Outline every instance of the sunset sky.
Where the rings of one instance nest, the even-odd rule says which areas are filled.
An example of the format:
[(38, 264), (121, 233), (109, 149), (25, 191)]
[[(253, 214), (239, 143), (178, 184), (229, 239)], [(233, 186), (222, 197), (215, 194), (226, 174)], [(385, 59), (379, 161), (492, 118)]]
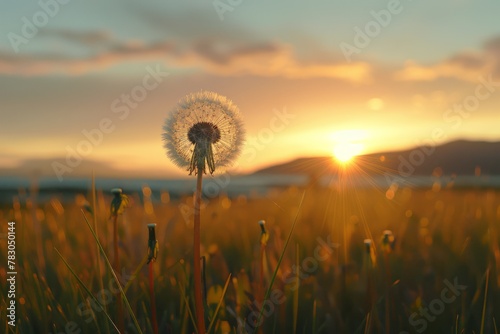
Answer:
[[(301, 156), (330, 155), (349, 146), (362, 153), (409, 148), (432, 140), (437, 144), (460, 138), (476, 140), (500, 140), (500, 22), (500, 2), (496, 0), (390, 1), (211, 1), (140, 1), (111, 0), (100, 2), (69, 0), (3, 1), (0, 20), (0, 168), (15, 168), (30, 159), (46, 159), (48, 163), (80, 149), (82, 160), (103, 162), (119, 170), (136, 171), (138, 175), (164, 175), (170, 177), (186, 175), (167, 159), (161, 141), (162, 123), (179, 99), (193, 91), (210, 90), (229, 97), (239, 108), (245, 121), (248, 139), (245, 149), (253, 152), (240, 162), (240, 171), (245, 172)], [(90, 145), (85, 133), (95, 135)]]

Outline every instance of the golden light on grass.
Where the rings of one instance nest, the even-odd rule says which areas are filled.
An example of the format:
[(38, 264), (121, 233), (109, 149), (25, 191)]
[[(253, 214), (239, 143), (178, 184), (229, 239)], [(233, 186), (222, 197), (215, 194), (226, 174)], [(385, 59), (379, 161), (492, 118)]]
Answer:
[[(463, 314), (477, 313), (478, 317), (471, 319), (464, 317), (462, 326), (480, 332), (482, 311), (485, 325), (495, 326), (487, 305), (495, 303), (494, 296), (498, 291), (497, 276), (492, 270), (499, 267), (493, 258), (491, 271), (487, 271), (488, 262), (478, 266), (478, 259), (488, 258), (498, 244), (498, 234), (484, 228), (500, 216), (500, 197), (491, 189), (456, 189), (443, 187), (437, 194), (424, 187), (403, 188), (398, 190), (397, 203), (388, 201), (384, 192), (377, 188), (365, 188), (352, 191), (346, 186), (342, 194), (330, 187), (310, 188), (294, 231), (284, 219), (297, 211), (299, 189), (283, 192), (277, 200), (270, 201), (268, 196), (236, 197), (228, 209), (223, 212), (219, 200), (206, 201), (205, 212), (218, 214), (225, 219), (209, 219), (205, 229), (214, 231), (207, 240), (212, 244), (216, 244), (236, 277), (230, 277), (227, 298), (220, 292), (218, 301), (223, 300), (220, 317), (211, 312), (212, 333), (222, 332), (222, 320), (235, 319), (229, 332), (239, 332), (237, 328), (262, 322), (262, 333), (293, 333), (294, 313), (298, 304), (297, 333), (317, 333), (325, 313), (346, 312), (346, 317), (361, 318), (357, 323), (332, 324), (331, 331), (353, 333), (361, 327), (361, 333), (384, 333), (386, 322), (391, 332), (408, 327), (408, 317), (399, 317), (401, 310), (416, 310), (423, 305), (421, 287), (429, 282), (429, 276), (421, 274), (423, 265), (430, 273), (439, 272), (453, 284), (459, 265), (467, 269), (466, 276), (458, 278), (458, 286), (479, 282), (476, 286), (460, 293), (453, 305), (449, 304), (431, 325), (456, 331), (456, 306), (464, 310)], [(150, 324), (148, 272), (145, 257), (147, 232), (143, 223), (149, 218), (140, 205), (126, 210), (129, 222), (134, 222), (122, 237), (125, 252), (120, 249), (126, 270), (120, 272), (127, 283), (124, 288), (112, 268), (113, 241), (106, 224), (96, 224), (102, 239), (107, 241), (105, 250), (86, 215), (83, 224), (78, 218), (82, 207), (70, 202), (64, 204), (64, 217), (57, 217), (49, 202), (42, 206), (47, 226), (44, 235), (47, 271), (58, 274), (44, 277), (37, 270), (36, 222), (18, 195), (11, 207), (19, 205), (21, 220), (16, 223), (16, 236), (31, 241), (18, 243), (17, 254), (24, 262), (17, 275), (19, 282), (26, 282), (18, 292), (17, 327), (19, 333), (36, 333), (38, 328), (46, 328), (48, 316), (55, 315), (52, 328), (64, 328), (69, 318), (75, 320), (72, 328), (83, 333), (116, 333), (116, 303), (118, 292), (122, 297), (126, 317), (135, 323), (126, 327), (129, 332), (155, 333)], [(157, 262), (151, 262), (154, 269), (154, 292), (160, 302), (157, 306), (160, 333), (194, 334), (193, 283), (187, 256), (191, 257), (186, 239), (187, 227), (165, 230)], [(259, 287), (259, 254), (261, 229), (256, 222), (263, 218), (269, 219), (265, 225), (267, 234), (280, 233), (269, 240), (266, 251), (264, 287), (269, 292), (268, 301), (254, 303)], [(163, 203), (154, 202), (156, 213), (167, 223), (185, 224), (178, 211), (178, 201), (172, 192), (172, 201), (167, 208)], [(306, 258), (297, 256), (284, 232), (288, 228), (290, 238), (296, 238), (304, 255), (313, 257), (319, 264), (315, 272), (307, 272), (305, 266), (296, 264)], [(99, 250), (106, 274), (104, 289), (98, 283), (93, 242)], [(301, 283), (297, 294), (283, 286), (280, 273), (290, 270), (294, 264), (299, 269), (285, 277), (291, 287)], [(209, 265), (208, 286), (223, 286), (222, 276)], [(428, 284), (429, 299), (440, 298), (444, 284)], [(340, 303), (330, 305), (321, 301), (327, 294), (338, 300), (346, 298), (348, 310)], [(98, 212), (104, 222), (105, 197), (99, 196)], [(342, 244), (348, 244), (349, 262), (342, 262)], [(260, 321), (246, 316), (254, 311), (259, 312), (265, 304)], [(368, 160), (360, 157), (349, 168), (348, 173)], [(68, 242), (58, 241), (58, 229), (64, 229)], [(348, 221), (348, 238), (343, 241), (343, 221)], [(325, 218), (335, 223), (331, 229), (319, 223)], [(281, 305), (275, 304), (277, 296), (287, 299)], [(360, 219), (356, 226), (350, 218), (353, 213)], [(480, 223), (471, 224), (471, 219), (475, 221), (480, 208)], [(274, 314), (266, 318), (271, 305), (275, 306)], [(156, 241), (148, 254), (153, 258)], [(458, 210), (465, 203), (470, 210)], [(418, 234), (424, 226), (426, 230), (425, 236)], [(326, 244), (320, 243), (316, 236), (326, 240)], [(401, 301), (399, 293), (409, 294)], [(110, 324), (107, 332), (103, 320)], [(76, 263), (70, 265), (66, 256)], [(317, 292), (309, 293), (311, 285)], [(139, 325), (136, 315), (143, 319)], [(283, 295), (276, 295), (276, 291), (283, 291)], [(91, 239), (84, 236), (92, 232)]]

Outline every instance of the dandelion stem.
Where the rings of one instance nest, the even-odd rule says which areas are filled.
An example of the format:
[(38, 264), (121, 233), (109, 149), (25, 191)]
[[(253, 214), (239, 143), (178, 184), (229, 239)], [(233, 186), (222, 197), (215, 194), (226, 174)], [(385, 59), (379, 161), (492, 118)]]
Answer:
[(193, 264), (195, 304), (198, 332), (200, 334), (205, 334), (205, 328), (204, 309), (202, 296), (201, 265), (200, 261), (201, 257), (200, 250), (200, 212), (201, 200), (202, 184), (203, 170), (202, 166), (198, 166), (197, 177), (197, 184), (194, 202), (194, 221), (193, 246), (194, 262)]
[(118, 251), (118, 235), (117, 220), (118, 216), (117, 215), (113, 215), (113, 233), (114, 253), (114, 265), (115, 271), (119, 272), (120, 261)]
[[(97, 236), (98, 236), (97, 213), (96, 195), (95, 180), (95, 173), (93, 169), (92, 172), (91, 190), (92, 196), (92, 214), (94, 226), (94, 230)], [(99, 247), (100, 246), (96, 245), (96, 263), (99, 286), (101, 291), (104, 289), (103, 280), (101, 269), (100, 259), (101, 257)], [(109, 333), (109, 325), (106, 321), (105, 325), (106, 333)], [(104, 310), (107, 314), (107, 308), (106, 304), (103, 304)]]
[(387, 334), (391, 333), (390, 332), (390, 296), (391, 290), (390, 292), (391, 280), (390, 260), (387, 253), (384, 253), (385, 264), (386, 278), (386, 286), (385, 307), (385, 330)]
[(201, 258), (202, 262), (202, 266), (201, 270), (202, 276), (202, 289), (203, 287), (202, 293), (204, 305), (207, 305), (208, 307), (207, 296), (207, 290), (206, 271), (206, 260), (205, 256), (202, 256)]
[[(120, 260), (119, 256), (118, 237), (118, 228), (117, 226), (118, 214), (113, 214), (113, 230), (114, 252), (114, 269), (116, 273), (120, 273)], [(124, 322), (123, 306), (122, 302), (122, 298), (121, 294), (117, 294), (117, 324), (120, 332), (124, 332), (125, 327)]]
[[(265, 290), (264, 283), (264, 263), (265, 249), (266, 245), (265, 244), (261, 242), (260, 255), (259, 282), (259, 286), (257, 292), (258, 293), (257, 298), (259, 303), (263, 305), (264, 299)], [(261, 334), (263, 333), (261, 328), (259, 328), (259, 332), (257, 333)]]
[(260, 265), (259, 292), (259, 302), (263, 303), (265, 289), (264, 286), (264, 264), (265, 244), (261, 243), (260, 254)]
[(156, 224), (152, 223), (147, 225), (148, 227), (148, 253), (147, 257), (149, 266), (149, 287), (151, 308), (151, 312), (153, 331), (154, 334), (158, 334), (158, 328), (156, 307), (154, 289), (154, 280), (153, 263), (157, 260), (158, 244), (156, 237), (155, 230)]
[(258, 292), (257, 290), (258, 295), (257, 297), (259, 302), (262, 303), (264, 299), (264, 294), (265, 290), (264, 283), (264, 268), (265, 268), (264, 264), (266, 247), (269, 236), (268, 235), (265, 226), (265, 222), (266, 221), (262, 220), (258, 222), (261, 229), (260, 244), (261, 244), (260, 253), (260, 274), (259, 285)]
[(489, 281), (489, 277), (490, 269), (488, 268), (486, 272), (486, 278), (484, 296), (483, 306), (481, 320), (480, 334), (482, 334), (484, 333), (485, 325), (485, 319), (487, 304), (487, 300)]
[(158, 329), (158, 325), (156, 315), (157, 315), (154, 291), (153, 267), (153, 262), (152, 260), (149, 264), (149, 282), (151, 305), (151, 312), (153, 328), (154, 333), (157, 334), (159, 333)]

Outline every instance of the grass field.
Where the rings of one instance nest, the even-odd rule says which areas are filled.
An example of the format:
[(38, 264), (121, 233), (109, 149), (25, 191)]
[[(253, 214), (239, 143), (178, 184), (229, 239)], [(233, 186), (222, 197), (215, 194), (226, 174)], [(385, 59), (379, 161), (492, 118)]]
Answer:
[[(262, 309), (261, 325), (255, 333), (496, 333), (500, 315), (500, 191), (484, 189), (423, 189), (401, 188), (387, 192), (376, 189), (322, 188), (291, 188), (270, 190), (266, 196), (219, 197), (208, 200), (202, 210), (202, 253), (205, 257), (206, 313), (209, 325), (222, 297), (220, 308), (213, 322), (212, 333), (251, 333)], [(17, 275), (16, 279), (17, 323), (15, 328), (4, 322), (0, 333), (116, 333), (106, 315), (116, 322), (117, 286), (103, 257), (97, 260), (97, 245), (82, 213), (84, 200), (93, 201), (90, 190), (65, 205), (56, 196), (46, 203), (37, 203), (35, 198), (21, 194), (0, 210), (1, 233), (7, 234), (7, 222), (15, 221)], [(171, 201), (167, 191), (152, 197), (149, 188), (144, 188), (142, 194), (128, 194), (134, 203), (118, 218), (122, 272), (118, 273), (134, 315), (143, 333), (152, 333), (147, 265), (144, 260), (147, 253), (147, 223), (157, 223), (158, 259), (154, 265), (155, 295), (160, 333), (193, 333), (192, 253), (192, 196)], [(107, 190), (97, 192), (97, 233), (109, 259), (113, 258), (112, 227), (109, 211), (111, 196)], [(2, 303), (0, 318), (7, 319), (7, 267), (2, 264), (0, 271)], [(262, 246), (258, 220), (265, 220), (269, 238), (266, 247)], [(125, 307), (126, 332), (137, 333), (131, 316)], [(69, 266), (106, 311), (102, 310), (70, 271)], [(2, 262), (7, 258), (7, 243), (2, 240), (0, 247)], [(285, 242), (295, 219), (296, 225), (287, 248), (283, 254)], [(272, 277), (282, 253), (283, 259), (270, 289)], [(93, 215), (84, 209), (87, 220), (94, 226)], [(229, 276), (229, 283), (224, 296), (222, 290)], [(372, 239), (372, 245), (365, 244), (365, 239)], [(266, 290), (270, 296), (263, 302)], [(68, 264), (57, 254), (56, 248)]]

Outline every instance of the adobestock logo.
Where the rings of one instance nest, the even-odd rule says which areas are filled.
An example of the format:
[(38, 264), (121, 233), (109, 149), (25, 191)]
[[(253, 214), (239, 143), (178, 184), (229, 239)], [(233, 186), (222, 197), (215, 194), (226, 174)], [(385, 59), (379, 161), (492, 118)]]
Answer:
[[(100, 146), (104, 141), (105, 137), (115, 131), (117, 122), (109, 117), (103, 117), (97, 124), (97, 126), (89, 130), (85, 129), (81, 131), (83, 138), (73, 147), (69, 145), (65, 146), (66, 154), (64, 162), (54, 161), (51, 164), (54, 173), (61, 183), (65, 174), (71, 173), (80, 166), (84, 159), (94, 151), (94, 148)], [(145, 69), (147, 73), (142, 78), (141, 84), (136, 85), (127, 93), (123, 93), (111, 102), (110, 111), (118, 120), (123, 121), (127, 119), (133, 110), (138, 108), (139, 104), (145, 100), (152, 91), (158, 88), (165, 78), (169, 76), (169, 72), (164, 72), (158, 63), (155, 68), (148, 65)]]
[(243, 3), (243, 0), (214, 0), (212, 4), (219, 17), (219, 18), (222, 22), (224, 19), (224, 15), (226, 12), (230, 12), (234, 11), (235, 8)]
[[(289, 113), (285, 107), (281, 110), (273, 109), (273, 117), (271, 117), (267, 126), (260, 129), (256, 136), (249, 136), (246, 141), (246, 145), (242, 153), (241, 160), (246, 164), (255, 160), (260, 152), (273, 142), (276, 134), (286, 129), (286, 128), (297, 115)], [(205, 209), (209, 202), (208, 199), (215, 198), (220, 195), (222, 191), (228, 187), (231, 181), (232, 175), (242, 165), (241, 161), (235, 163), (231, 168), (231, 170), (211, 178), (206, 181), (203, 187), (203, 197), (200, 204), (200, 209)], [(186, 224), (190, 224), (193, 220), (194, 210), (193, 211), (194, 201), (192, 206), (185, 203), (180, 203), (178, 207), (184, 219)]]
[(340, 43), (339, 46), (346, 60), (350, 63), (352, 55), (361, 53), (362, 50), (369, 46), (372, 40), (380, 35), (383, 29), (388, 27), (392, 21), (394, 17), (403, 11), (403, 7), (400, 0), (392, 0), (387, 3), (386, 9), (382, 9), (378, 11), (371, 10), (370, 14), (374, 19), (367, 22), (362, 29), (358, 26), (353, 27), (355, 34), (353, 41), (353, 45), (345, 42)]
[[(313, 256), (310, 256), (303, 259), (299, 267), (293, 265), (288, 273), (283, 274), (282, 279), (284, 286), (289, 286), (289, 291), (293, 292), (299, 289), (302, 280), (307, 278), (317, 271), (321, 262), (325, 261), (331, 257), (334, 251), (338, 249), (339, 244), (332, 242), (330, 236), (327, 236), (326, 241), (320, 237), (316, 238), (317, 244), (313, 252)], [(251, 303), (251, 307), (252, 311), (243, 319), (238, 316), (236, 311), (232, 310), (229, 306), (225, 307), (229, 314), (236, 318), (237, 324), (237, 334), (250, 333), (255, 333), (257, 329), (264, 321), (272, 316), (276, 310), (278, 306), (286, 302), (287, 298), (285, 291), (278, 288), (273, 288), (269, 294), (269, 298), (260, 303), (255, 300)]]
[(489, 74), (486, 78), (482, 76), (478, 78), (478, 83), (474, 88), (473, 93), (466, 96), (458, 103), (455, 103), (443, 113), (442, 118), (444, 122), (439, 126), (433, 128), (429, 136), (420, 142), (416, 148), (406, 155), (400, 154), (398, 157), (398, 163), (397, 173), (389, 172), (384, 173), (388, 188), (398, 183), (398, 185), (405, 184), (410, 185), (408, 178), (414, 175), (418, 167), (424, 164), (426, 160), (435, 153), (436, 146), (443, 142), (447, 139), (449, 128), (455, 130), (462, 126), (464, 121), (473, 115), (480, 107), (482, 102), (490, 98), (493, 94), (497, 93), (500, 86), (500, 81), (495, 81), (493, 75)]
[(25, 45), (38, 34), (40, 28), (44, 27), (48, 24), (50, 19), (55, 17), (59, 13), (61, 5), (67, 5), (71, 0), (40, 0), (38, 3), (40, 10), (34, 13), (30, 19), (24, 15), (21, 19), (22, 23), (21, 31), (21, 35), (11, 32), (7, 36), (12, 48), (18, 54), (20, 45), (24, 44)]
[[(415, 328), (416, 332), (421, 333), (427, 329), (429, 322), (435, 321), (437, 317), (443, 313), (447, 305), (452, 303), (461, 295), (461, 291), (467, 290), (467, 286), (458, 284), (458, 278), (455, 278), (452, 283), (446, 279), (443, 282), (446, 287), (441, 291), (440, 298), (437, 298), (428, 303), (428, 307), (420, 307), (418, 311), (411, 314), (409, 318), (409, 324)], [(408, 332), (404, 331), (399, 334), (409, 334)]]

